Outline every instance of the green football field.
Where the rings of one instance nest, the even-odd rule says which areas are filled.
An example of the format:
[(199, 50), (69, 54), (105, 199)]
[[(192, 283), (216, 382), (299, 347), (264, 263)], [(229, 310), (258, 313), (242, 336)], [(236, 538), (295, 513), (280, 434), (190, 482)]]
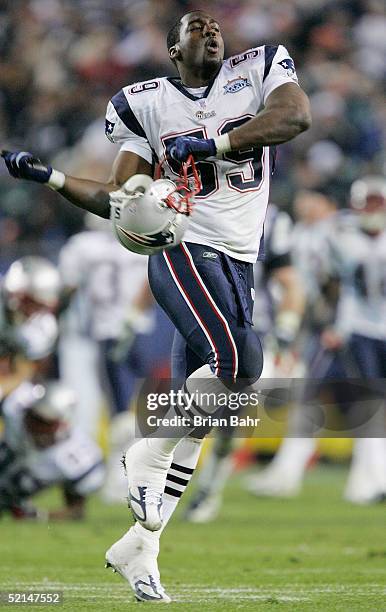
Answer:
[[(243, 491), (236, 476), (229, 484), (221, 517), (214, 524), (198, 526), (184, 523), (176, 516), (163, 537), (160, 564), (162, 579), (174, 601), (167, 610), (209, 611), (260, 610), (316, 611), (386, 611), (386, 506), (354, 507), (340, 500), (347, 469), (339, 467), (317, 467), (308, 476), (304, 491), (298, 499), (284, 501), (253, 498)], [(106, 507), (95, 498), (90, 505), (88, 520), (82, 523), (44, 525), (13, 522), (7, 518), (2, 520), (0, 526), (0, 590), (37, 591), (61, 590), (64, 595), (64, 605), (52, 606), (8, 606), (4, 609), (48, 610), (54, 608), (69, 611), (110, 611), (139, 610), (155, 604), (136, 603), (126, 583), (116, 574), (104, 569), (104, 551), (129, 525), (129, 515), (124, 506)], [(42, 504), (58, 502), (57, 493), (42, 498)]]

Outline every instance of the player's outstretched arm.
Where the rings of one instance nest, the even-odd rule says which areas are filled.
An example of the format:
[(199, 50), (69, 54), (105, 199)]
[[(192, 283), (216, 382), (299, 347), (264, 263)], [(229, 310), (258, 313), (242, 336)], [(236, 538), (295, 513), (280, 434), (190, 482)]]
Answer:
[(143, 174), (152, 175), (151, 165), (145, 160), (132, 152), (121, 151), (115, 160), (109, 180), (105, 183), (68, 176), (43, 163), (29, 152), (18, 152), (2, 151), (2, 155), (11, 176), (44, 184), (57, 191), (64, 197), (78, 207), (98, 215), (104, 218), (109, 218), (110, 211), (109, 198), (108, 194), (112, 191), (116, 190), (129, 178), (135, 174)]

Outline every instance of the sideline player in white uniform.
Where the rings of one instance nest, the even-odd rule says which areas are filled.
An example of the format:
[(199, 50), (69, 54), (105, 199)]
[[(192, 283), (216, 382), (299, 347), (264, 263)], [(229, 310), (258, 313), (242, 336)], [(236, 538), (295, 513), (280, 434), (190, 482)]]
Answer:
[(138, 379), (148, 374), (140, 352), (143, 346), (133, 344), (138, 333), (149, 334), (154, 331), (154, 301), (147, 279), (147, 261), (145, 257), (122, 248), (112, 232), (111, 222), (88, 213), (85, 220), (87, 229), (73, 236), (62, 248), (59, 258), (59, 267), (65, 292), (70, 295), (70, 303), (61, 319), (61, 334), (59, 342), (59, 368), (64, 381), (76, 391), (78, 401), (76, 421), (81, 429), (96, 440), (103, 394), (108, 399), (110, 412), (109, 449), (105, 484), (101, 492), (103, 499), (110, 503), (124, 501), (126, 494), (126, 480), (121, 465), (122, 455), (134, 438), (135, 426), (135, 415), (127, 409), (136, 390)]
[[(59, 256), (59, 268), (65, 292), (69, 295), (70, 303), (61, 320), (63, 334), (60, 343), (60, 369), (64, 378), (81, 399), (79, 421), (84, 430), (94, 435), (98, 418), (97, 407), (100, 402), (100, 358), (102, 358), (104, 374), (108, 384), (106, 390), (111, 406), (111, 415), (126, 411), (133, 391), (134, 382), (130, 376), (129, 366), (125, 363), (119, 366), (130, 349), (129, 329), (131, 330), (131, 344), (137, 333), (151, 331), (154, 321), (149, 309), (153, 302), (147, 279), (147, 258), (121, 248), (114, 235), (109, 221), (94, 216), (92, 227), (73, 236), (63, 247)], [(113, 360), (112, 354), (123, 334), (126, 340), (120, 362)], [(83, 380), (88, 373), (88, 384)]]
[[(37, 161), (31, 154), (2, 152), (12, 176), (46, 183), (78, 206), (107, 218), (110, 214), (108, 193), (116, 190), (135, 174), (153, 175), (152, 161), (168, 155), (168, 176), (177, 177), (182, 164), (192, 155), (198, 164), (202, 185), (184, 242), (149, 258), (149, 277), (153, 294), (177, 327), (176, 354), (185, 354), (186, 363), (174, 361), (180, 368), (174, 374), (185, 377), (187, 393), (201, 391), (224, 392), (224, 383), (232, 386), (235, 380), (248, 384), (259, 377), (262, 367), (261, 346), (251, 327), (253, 305), (251, 291), (253, 284), (252, 266), (258, 255), (267, 205), (270, 178), (269, 147), (288, 141), (310, 127), (309, 101), (298, 85), (293, 61), (283, 46), (258, 46), (224, 61), (224, 45), (218, 22), (204, 11), (193, 11), (184, 15), (169, 32), (167, 43), (170, 57), (177, 67), (179, 78), (160, 78), (126, 87), (113, 97), (107, 111), (106, 133), (121, 146), (109, 183), (103, 184), (67, 176)], [(107, 551), (106, 560), (127, 579), (140, 600), (170, 601), (160, 582), (157, 561), (159, 535), (169, 519), (197, 461), (201, 442), (189, 436), (192, 426), (170, 438), (146, 438), (135, 443), (126, 455), (130, 504), (138, 523)], [(200, 403), (198, 409), (212, 415), (218, 407), (214, 404), (205, 406)], [(114, 219), (119, 232), (119, 220)]]
[[(360, 504), (374, 503), (386, 496), (386, 456), (384, 410), (382, 406), (380, 380), (386, 378), (386, 278), (385, 274), (386, 258), (386, 180), (382, 177), (366, 177), (355, 182), (351, 190), (351, 204), (354, 212), (343, 211), (316, 225), (314, 234), (306, 242), (312, 248), (308, 258), (303, 257), (301, 261), (318, 261), (313, 274), (321, 284), (330, 278), (339, 279), (340, 289), (336, 311), (331, 322), (319, 320), (319, 365), (309, 377), (330, 377), (327, 372), (337, 355), (343, 367), (343, 376), (347, 377), (345, 401), (352, 404), (345, 415), (347, 429), (352, 428), (355, 436), (355, 425), (362, 430), (354, 441), (353, 458), (344, 497), (349, 501)], [(249, 480), (248, 489), (256, 495), (293, 496), (299, 492), (308, 461), (316, 449), (316, 438), (301, 438), (287, 437), (271, 464), (259, 475)], [(307, 423), (312, 410), (310, 406), (299, 406), (297, 417), (291, 419), (292, 436), (299, 432), (303, 423)], [(295, 232), (299, 249), (299, 238), (305, 237), (305, 229)], [(358, 378), (364, 381), (363, 390), (358, 385)], [(311, 254), (316, 244), (320, 254)], [(315, 295), (321, 288), (316, 286), (311, 293)], [(350, 385), (350, 378), (356, 382), (356, 387)]]
[(53, 382), (42, 385), (27, 381), (22, 383), (9, 395), (4, 399), (2, 409), (4, 424), (4, 434), (0, 443), (0, 512), (9, 512), (16, 518), (43, 518), (44, 514), (29, 505), (30, 500), (37, 492), (54, 485), (60, 485), (63, 489), (65, 504), (63, 509), (52, 511), (44, 516), (48, 519), (79, 519), (84, 517), (86, 498), (101, 486), (104, 476), (104, 467), (101, 452), (97, 445), (82, 432), (72, 426), (71, 421), (75, 400), (73, 392), (61, 383)]
[[(333, 230), (337, 204), (325, 193), (305, 190), (298, 193), (294, 201), (295, 214), (297, 219), (291, 237), (291, 249), (294, 265), (302, 280), (306, 295), (307, 304), (300, 339), (302, 358), (307, 369), (305, 376), (312, 378), (323, 378), (334, 359), (321, 348), (320, 340), (321, 330), (332, 320), (336, 306), (336, 299), (332, 305), (322, 289), (327, 285), (331, 270), (331, 264), (326, 242), (328, 236)], [(269, 465), (246, 479), (246, 488), (254, 495), (288, 497), (298, 494), (305, 469), (316, 451), (316, 440), (308, 437), (300, 437), (301, 433), (297, 423), (303, 419), (304, 409), (301, 405), (293, 407), (289, 415), (289, 430), (291, 434), (284, 439)]]
[(386, 368), (386, 179), (381, 176), (367, 176), (354, 182), (351, 188), (351, 205), (355, 215), (343, 215), (338, 226), (330, 237), (329, 246), (332, 267), (340, 279), (340, 293), (334, 325), (323, 333), (322, 340), (325, 347), (332, 351), (342, 351), (342, 359), (348, 377), (368, 381), (367, 388), (351, 392), (352, 406), (347, 415), (348, 428), (352, 427), (355, 436), (355, 425), (362, 426), (354, 442), (353, 457), (345, 492), (346, 499), (354, 503), (364, 504), (386, 499), (385, 390)]

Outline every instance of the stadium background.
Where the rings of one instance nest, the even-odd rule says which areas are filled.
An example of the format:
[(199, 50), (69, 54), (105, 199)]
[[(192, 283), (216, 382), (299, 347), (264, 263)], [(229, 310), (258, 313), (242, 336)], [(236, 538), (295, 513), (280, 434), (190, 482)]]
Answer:
[[(64, 2), (57, 0), (6, 0), (0, 3), (0, 141), (3, 147), (30, 150), (64, 171), (83, 177), (106, 178), (116, 151), (104, 136), (103, 121), (107, 100), (125, 84), (173, 72), (173, 67), (168, 58), (165, 42), (166, 33), (176, 16), (196, 6), (195, 2), (165, 0), (161, 2), (146, 0), (80, 0)], [(343, 207), (347, 203), (348, 188), (353, 179), (366, 173), (382, 171), (382, 125), (386, 116), (383, 100), (385, 45), (385, 14), (382, 0), (344, 0), (331, 2), (323, 0), (269, 0), (236, 2), (227, 0), (214, 1), (206, 4), (221, 23), (228, 56), (257, 44), (285, 42), (294, 58), (301, 84), (312, 99), (313, 128), (293, 142), (280, 147), (271, 200), (289, 208), (296, 191), (303, 187), (327, 187)], [(0, 214), (0, 272), (4, 272), (11, 261), (22, 254), (41, 253), (55, 260), (59, 248), (68, 236), (82, 227), (82, 215), (51, 192), (26, 182), (14, 183), (1, 163), (0, 172), (1, 205)]]

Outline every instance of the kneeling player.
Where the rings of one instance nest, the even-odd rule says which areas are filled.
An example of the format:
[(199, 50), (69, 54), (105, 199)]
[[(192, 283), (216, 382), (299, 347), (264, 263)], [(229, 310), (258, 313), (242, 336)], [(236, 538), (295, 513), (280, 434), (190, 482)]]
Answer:
[[(18, 519), (26, 518), (43, 519), (80, 519), (84, 517), (86, 498), (101, 486), (104, 478), (104, 468), (101, 452), (97, 445), (81, 432), (71, 426), (71, 417), (75, 402), (75, 397), (71, 390), (57, 382), (48, 383), (44, 386), (26, 381), (20, 384), (3, 402), (4, 435), (0, 443), (0, 513), (8, 512)], [(46, 513), (38, 510), (30, 505), (30, 500), (37, 492), (58, 484), (63, 490), (65, 505), (63, 509)]]

